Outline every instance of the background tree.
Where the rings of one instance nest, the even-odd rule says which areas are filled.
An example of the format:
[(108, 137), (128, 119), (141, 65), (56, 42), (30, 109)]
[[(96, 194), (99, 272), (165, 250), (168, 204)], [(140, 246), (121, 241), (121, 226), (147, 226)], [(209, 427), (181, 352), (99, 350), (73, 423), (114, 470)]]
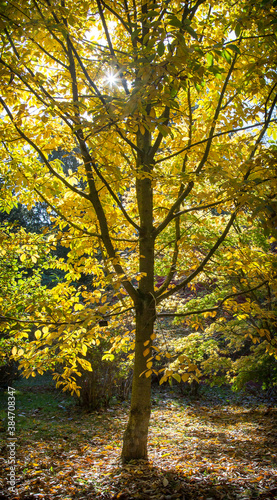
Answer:
[[(63, 375), (65, 379), (78, 370), (78, 352), (83, 352), (100, 335), (97, 318), (104, 313), (112, 318), (133, 310), (135, 318), (135, 356), (130, 417), (124, 436), (122, 459), (147, 458), (147, 437), (150, 414), (151, 378), (153, 367), (153, 352), (159, 355), (155, 340), (154, 324), (158, 315), (176, 313), (174, 298), (182, 290), (199, 282), (209, 282), (209, 275), (233, 247), (234, 238), (239, 239), (238, 226), (244, 235), (251, 230), (254, 214), (267, 221), (268, 208), (276, 202), (276, 149), (269, 136), (276, 134), (275, 105), (277, 101), (275, 11), (272, 1), (260, 3), (245, 1), (237, 3), (205, 1), (145, 1), (27, 0), (1, 3), (1, 34), (2, 126), (2, 175), (9, 192), (6, 203), (13, 198), (30, 207), (38, 200), (47, 203), (54, 217), (55, 226), (64, 232), (49, 235), (48, 242), (54, 242), (59, 236), (70, 249), (68, 264), (64, 264), (69, 283), (82, 273), (93, 273), (98, 282), (98, 291), (78, 290), (79, 303), (70, 300), (61, 302), (58, 294), (60, 324), (58, 338), (53, 327), (37, 336), (37, 344), (32, 346), (32, 361), (41, 359), (41, 350), (58, 343), (62, 354), (70, 359), (71, 367)], [(242, 276), (232, 296), (247, 294), (249, 289), (271, 286), (275, 277), (274, 268), (268, 267), (265, 278), (252, 272), (250, 281)], [(224, 288), (218, 284), (218, 297), (212, 290), (209, 303), (198, 304), (197, 313), (215, 315), (230, 304), (231, 297), (223, 297)], [(66, 175), (59, 159), (49, 159), (49, 153), (59, 148), (73, 154), (80, 161), (77, 170)], [(197, 368), (185, 356), (177, 359), (178, 378), (188, 379), (188, 370), (197, 376)], [(21, 365), (31, 371), (27, 345)], [(128, 342), (128, 335), (120, 339), (115, 334), (113, 343)], [(114, 288), (113, 301), (106, 290), (108, 284)], [(163, 276), (162, 282), (155, 283), (156, 274)], [(45, 310), (43, 320), (47, 323), (50, 314)], [(192, 315), (192, 309), (178, 313)], [(219, 265), (216, 279), (221, 278)]]

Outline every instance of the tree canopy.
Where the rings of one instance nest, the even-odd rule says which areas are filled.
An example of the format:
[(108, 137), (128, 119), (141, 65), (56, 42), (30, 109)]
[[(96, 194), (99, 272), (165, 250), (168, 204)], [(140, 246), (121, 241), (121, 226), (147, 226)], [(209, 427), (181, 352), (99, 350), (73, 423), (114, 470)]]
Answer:
[[(74, 377), (79, 365), (90, 367), (84, 357), (88, 347), (105, 334), (115, 345), (135, 346), (134, 370), (130, 418), (124, 437), (122, 459), (147, 458), (147, 436), (150, 413), (150, 387), (155, 358), (160, 355), (154, 327), (157, 318), (170, 315), (187, 320), (192, 330), (209, 328), (209, 335), (224, 334), (228, 317), (234, 343), (246, 335), (262, 345), (267, 354), (276, 354), (276, 258), (271, 246), (276, 232), (276, 118), (277, 86), (276, 63), (276, 18), (274, 2), (192, 0), (183, 1), (29, 0), (1, 3), (1, 152), (1, 209), (8, 211), (19, 202), (30, 209), (38, 200), (47, 204), (52, 223), (43, 236), (45, 244), (53, 247), (59, 242), (69, 249), (67, 261), (57, 260), (55, 266), (65, 271), (67, 279), (52, 291), (51, 307), (21, 310), (21, 319), (43, 325), (29, 344), (23, 342), (18, 358), (28, 374), (50, 367), (54, 359), (67, 365), (61, 381), (75, 390)], [(198, 368), (187, 355), (180, 354), (164, 374), (164, 380), (173, 375), (178, 380), (197, 377)], [(128, 329), (117, 335), (123, 316), (132, 312), (135, 319), (135, 333)], [(71, 283), (83, 274), (92, 276), (93, 288), (72, 288)], [(51, 153), (60, 150), (79, 161), (66, 170), (62, 161)], [(189, 301), (181, 293), (199, 290), (199, 282), (206, 290)], [(108, 328), (101, 328), (98, 320), (103, 317), (110, 319)]]

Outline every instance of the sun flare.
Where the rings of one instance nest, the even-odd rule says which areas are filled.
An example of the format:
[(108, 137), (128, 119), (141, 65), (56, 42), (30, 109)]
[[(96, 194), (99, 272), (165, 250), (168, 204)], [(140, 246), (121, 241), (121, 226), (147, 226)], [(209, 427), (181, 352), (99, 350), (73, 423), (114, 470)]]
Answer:
[(110, 87), (117, 86), (119, 82), (118, 73), (114, 73), (114, 72), (111, 68), (108, 72), (106, 77), (105, 80), (109, 85)]

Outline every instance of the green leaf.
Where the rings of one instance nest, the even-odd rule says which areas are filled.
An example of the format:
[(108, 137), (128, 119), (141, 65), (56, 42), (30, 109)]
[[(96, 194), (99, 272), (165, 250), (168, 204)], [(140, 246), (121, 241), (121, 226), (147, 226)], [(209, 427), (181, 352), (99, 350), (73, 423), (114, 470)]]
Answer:
[(222, 53), (222, 58), (223, 56), (225, 60), (229, 63), (231, 63), (232, 59), (228, 51), (227, 50), (223, 50)]
[(196, 32), (195, 32), (191, 26), (187, 25), (185, 25), (185, 29), (192, 37), (198, 41), (198, 36)]
[(226, 50), (227, 49), (233, 50), (232, 51), (237, 53), (240, 54), (240, 50), (238, 46), (234, 44), (229, 44), (226, 46)]
[(163, 136), (164, 137), (165, 137), (169, 134), (170, 130), (166, 125), (159, 124), (157, 127), (159, 131), (160, 131)]
[(240, 24), (237, 24), (235, 28), (235, 33), (237, 37), (238, 38), (240, 34), (241, 30), (241, 28)]
[(172, 98), (176, 97), (176, 96), (178, 93), (178, 89), (177, 89), (173, 87), (172, 89), (171, 87), (170, 94)]
[(162, 56), (164, 54), (165, 48), (164, 43), (161, 41), (160, 41), (157, 47), (157, 52), (159, 56)]
[(212, 54), (211, 53), (207, 53), (206, 56), (207, 62), (209, 67), (211, 67), (213, 64), (214, 59)]
[(168, 24), (175, 27), (179, 28), (182, 27), (182, 23), (177, 17), (172, 15), (169, 19)]

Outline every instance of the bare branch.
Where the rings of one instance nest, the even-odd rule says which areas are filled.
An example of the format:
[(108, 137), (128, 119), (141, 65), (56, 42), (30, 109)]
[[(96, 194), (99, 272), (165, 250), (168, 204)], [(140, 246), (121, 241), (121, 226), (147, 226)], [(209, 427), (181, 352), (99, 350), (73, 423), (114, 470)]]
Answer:
[[(266, 119), (264, 123), (264, 126), (259, 135), (256, 141), (253, 149), (249, 157), (250, 160), (254, 158), (256, 152), (258, 147), (262, 140), (267, 130), (269, 125), (271, 122), (271, 118), (276, 104), (277, 102), (277, 93), (272, 103)], [(251, 172), (251, 167), (250, 167), (244, 177), (244, 180), (247, 180)], [(277, 120), (272, 120), (276, 122)]]

